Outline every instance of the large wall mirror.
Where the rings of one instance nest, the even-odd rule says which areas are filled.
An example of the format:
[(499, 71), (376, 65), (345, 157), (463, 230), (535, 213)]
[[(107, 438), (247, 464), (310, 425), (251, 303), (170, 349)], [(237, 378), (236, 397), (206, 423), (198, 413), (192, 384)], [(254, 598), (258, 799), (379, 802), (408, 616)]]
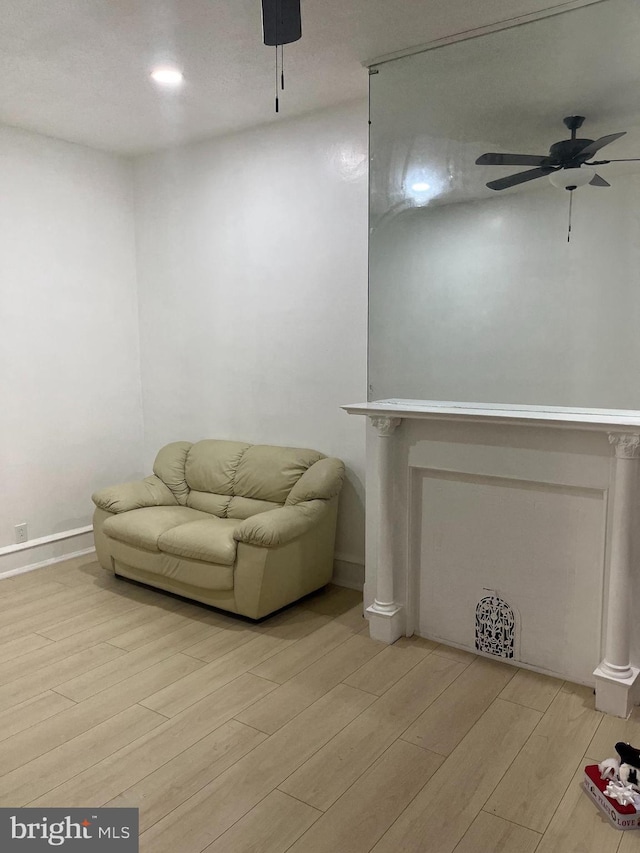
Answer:
[[(398, 398), (587, 407), (640, 409), (640, 162), (612, 162), (594, 169), (610, 186), (588, 184), (571, 191), (552, 185), (546, 161), (543, 175), (502, 190), (487, 188), (486, 183), (537, 167), (533, 165), (476, 165), (477, 158), (488, 152), (548, 156), (552, 144), (571, 137), (562, 120), (569, 115), (586, 117), (576, 137), (594, 140), (616, 133), (627, 132), (594, 154), (595, 161), (640, 157), (640, 3), (636, 0), (603, 0), (571, 11), (378, 65), (371, 77), (371, 211), (369, 353), (369, 399)], [(571, 200), (571, 235), (567, 240)]]

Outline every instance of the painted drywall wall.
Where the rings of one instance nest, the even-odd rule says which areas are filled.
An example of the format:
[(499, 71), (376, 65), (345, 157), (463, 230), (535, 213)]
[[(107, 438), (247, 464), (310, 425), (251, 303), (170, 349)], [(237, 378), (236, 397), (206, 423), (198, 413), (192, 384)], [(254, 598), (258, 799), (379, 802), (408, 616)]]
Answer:
[(639, 174), (606, 173), (613, 186), (605, 190), (588, 187), (575, 190), (571, 242), (567, 243), (568, 193), (544, 182), (540, 187), (480, 201), (413, 209), (378, 224), (372, 244), (370, 370), (373, 399), (392, 397), (550, 405), (640, 409), (640, 386), (637, 370), (640, 352), (637, 330), (640, 313), (640, 241)]
[[(142, 452), (142, 431), (135, 273), (135, 250), (131, 166), (122, 159), (79, 146), (6, 127), (0, 127), (0, 386), (3, 390), (0, 430), (0, 547), (14, 544), (14, 525), (27, 521), (30, 540), (85, 526), (91, 522), (91, 492), (98, 487), (139, 475)], [(39, 550), (38, 560), (81, 548), (77, 539), (55, 544), (50, 553)], [(30, 550), (11, 554), (11, 569), (36, 562)]]
[(138, 158), (135, 170), (137, 243), (146, 465), (149, 470), (158, 448), (176, 439), (198, 440), (207, 437), (315, 448), (344, 460), (349, 471), (341, 503), (337, 549), (340, 560), (364, 562), (364, 422), (341, 411), (339, 405), (366, 397), (367, 213), (367, 104), (361, 101), (245, 133)]

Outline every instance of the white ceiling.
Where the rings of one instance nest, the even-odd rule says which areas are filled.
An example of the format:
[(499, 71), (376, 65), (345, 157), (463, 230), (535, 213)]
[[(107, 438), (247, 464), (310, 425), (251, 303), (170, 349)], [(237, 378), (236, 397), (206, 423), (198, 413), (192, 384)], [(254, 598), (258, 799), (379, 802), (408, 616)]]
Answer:
[[(379, 56), (542, 9), (567, 5), (549, 0), (302, 0), (303, 40), (285, 48), (286, 85), (279, 117), (273, 113), (274, 49), (262, 45), (260, 0), (0, 0), (0, 122), (99, 148), (126, 153), (134, 153), (234, 131), (359, 98), (367, 95), (367, 73), (361, 63)], [(184, 67), (186, 85), (177, 93), (160, 92), (148, 79), (149, 67), (170, 60)]]

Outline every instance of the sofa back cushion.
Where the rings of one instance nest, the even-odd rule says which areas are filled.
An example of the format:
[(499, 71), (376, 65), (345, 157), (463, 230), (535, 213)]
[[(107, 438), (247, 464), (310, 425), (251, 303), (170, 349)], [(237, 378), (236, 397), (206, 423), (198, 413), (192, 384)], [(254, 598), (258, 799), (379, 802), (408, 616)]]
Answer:
[(230, 501), (226, 513), (227, 518), (240, 519), (246, 519), (258, 513), (264, 512), (281, 507), (281, 503), (253, 499), (240, 496), (234, 496)]
[(156, 475), (163, 479), (181, 504), (222, 517), (242, 519), (283, 505), (292, 489), (304, 473), (325, 456), (317, 451), (219, 440), (205, 440), (192, 444), (185, 442), (175, 442), (159, 451), (154, 468)]
[(243, 497), (284, 504), (292, 488), (311, 465), (323, 458), (323, 454), (312, 450), (263, 445), (251, 445), (242, 456), (237, 469), (234, 485), (234, 493)]
[(190, 490), (221, 495), (232, 496), (234, 492), (234, 484), (237, 468), (243, 456), (252, 445), (239, 442), (216, 440), (204, 440), (192, 445), (186, 457), (185, 470), (185, 478)]

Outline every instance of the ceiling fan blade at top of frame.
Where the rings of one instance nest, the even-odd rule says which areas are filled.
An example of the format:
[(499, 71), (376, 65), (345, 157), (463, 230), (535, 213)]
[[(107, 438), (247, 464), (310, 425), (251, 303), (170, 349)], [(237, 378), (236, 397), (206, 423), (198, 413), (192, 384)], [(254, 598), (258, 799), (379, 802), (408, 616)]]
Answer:
[(545, 176), (555, 171), (553, 168), (545, 167), (522, 172), (489, 182), (485, 185), (492, 190), (501, 190)]
[(618, 132), (620, 133), (611, 134), (600, 138), (591, 143), (577, 153), (582, 157), (585, 155), (592, 155), (605, 146), (610, 144), (625, 135), (626, 135), (626, 132)]
[(522, 165), (541, 166), (549, 163), (549, 157), (541, 155), (507, 154), (492, 152), (481, 155), (475, 162), (478, 165)]

